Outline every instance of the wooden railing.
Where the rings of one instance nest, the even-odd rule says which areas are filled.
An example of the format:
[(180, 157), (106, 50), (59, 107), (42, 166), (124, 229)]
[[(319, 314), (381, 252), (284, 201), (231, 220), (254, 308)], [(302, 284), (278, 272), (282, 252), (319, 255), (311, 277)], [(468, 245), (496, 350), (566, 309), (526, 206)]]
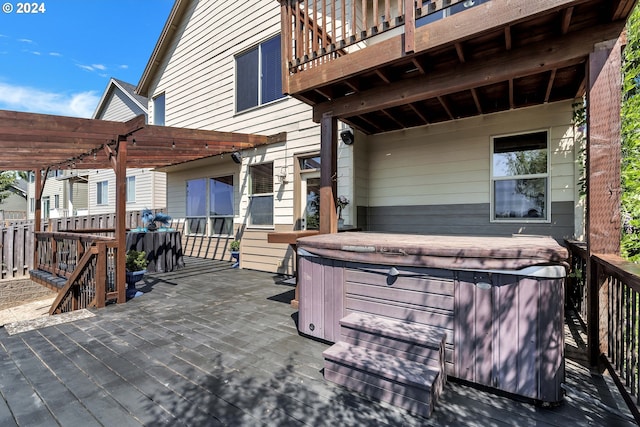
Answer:
[(50, 309), (50, 314), (56, 314), (91, 307), (104, 307), (107, 301), (117, 299), (117, 288), (115, 279), (117, 268), (115, 261), (117, 253), (116, 241), (97, 241), (87, 248), (76, 267), (70, 275), (66, 284), (59, 292)]
[[(60, 277), (66, 279), (66, 284), (60, 291), (50, 310), (51, 314), (91, 307), (104, 307), (106, 301), (117, 298), (117, 287), (115, 281), (117, 267), (115, 262), (117, 251), (116, 243), (113, 237), (69, 231), (70, 232), (42, 232), (36, 233), (37, 257), (35, 269), (51, 273), (51, 278)], [(97, 230), (105, 234), (110, 230)], [(40, 278), (36, 281), (42, 282), (47, 280)]]
[(369, 43), (374, 43), (376, 37), (383, 39), (382, 34), (397, 29), (398, 33), (412, 34), (416, 26), (440, 19), (462, 7), (468, 8), (488, 0), (477, 0), (473, 3), (461, 0), (281, 0), (283, 55), (290, 73), (294, 73), (318, 66), (335, 58), (363, 48)]
[(572, 256), (572, 266), (585, 266), (590, 263), (589, 276), (586, 275), (586, 267), (575, 286), (583, 288), (575, 293), (580, 296), (581, 306), (579, 312), (586, 325), (590, 348), (607, 367), (623, 393), (636, 420), (640, 422), (640, 365), (638, 360), (640, 352), (640, 265), (629, 262), (616, 255), (592, 255), (589, 260), (584, 246), (571, 242), (567, 242)]

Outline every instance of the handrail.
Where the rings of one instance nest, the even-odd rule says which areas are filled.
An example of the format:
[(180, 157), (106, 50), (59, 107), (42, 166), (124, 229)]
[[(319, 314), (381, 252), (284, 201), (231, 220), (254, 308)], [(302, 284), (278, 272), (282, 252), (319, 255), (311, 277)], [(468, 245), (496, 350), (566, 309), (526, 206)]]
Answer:
[(592, 363), (603, 362), (611, 374), (636, 420), (640, 424), (640, 343), (640, 265), (628, 261), (615, 254), (593, 254), (589, 257), (584, 244), (567, 241), (572, 257), (572, 266), (579, 265), (588, 266), (590, 274), (582, 274), (580, 287), (582, 292), (580, 300), (584, 307), (580, 314), (588, 329), (587, 334), (592, 355)]
[[(116, 241), (100, 241), (95, 243), (86, 250), (74, 270), (70, 275), (65, 285), (59, 292), (50, 309), (50, 314), (76, 310), (89, 307), (103, 308), (108, 300), (117, 298), (117, 284), (113, 280), (116, 276), (117, 265), (113, 262), (117, 248)], [(107, 254), (108, 248), (114, 252), (110, 258)]]

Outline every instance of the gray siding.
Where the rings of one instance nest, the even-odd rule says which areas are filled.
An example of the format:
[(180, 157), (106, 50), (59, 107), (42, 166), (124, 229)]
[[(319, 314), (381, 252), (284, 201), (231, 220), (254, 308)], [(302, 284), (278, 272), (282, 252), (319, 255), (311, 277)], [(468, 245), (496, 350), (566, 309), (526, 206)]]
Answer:
[(500, 236), (508, 236), (515, 234), (549, 235), (560, 241), (574, 235), (574, 202), (554, 202), (551, 209), (552, 219), (551, 223), (529, 223), (525, 222), (503, 223), (490, 222), (490, 204), (466, 204), (444, 205), (414, 206), (358, 207), (358, 226), (368, 231), (435, 235)]

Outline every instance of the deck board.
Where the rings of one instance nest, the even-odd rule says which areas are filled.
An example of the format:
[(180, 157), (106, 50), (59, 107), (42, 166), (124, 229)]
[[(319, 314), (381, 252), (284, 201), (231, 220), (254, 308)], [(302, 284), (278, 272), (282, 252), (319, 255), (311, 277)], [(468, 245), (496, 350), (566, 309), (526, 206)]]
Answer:
[(418, 417), (384, 403), (374, 402), (324, 380), (322, 352), (330, 345), (298, 335), (296, 327), (297, 312), (289, 304), (294, 287), (282, 284), (271, 274), (230, 268), (231, 263), (187, 258), (185, 268), (177, 272), (148, 275), (138, 287), (146, 294), (127, 303), (93, 311), (94, 317), (11, 335), (0, 328), (0, 421), (2, 425), (48, 426), (54, 424), (132, 426), (165, 424), (205, 426), (216, 425), (397, 425), (540, 426), (635, 425), (611, 379), (587, 368), (583, 334), (577, 321), (570, 317), (566, 329), (567, 380), (565, 402), (557, 408), (545, 408), (497, 395), (457, 382), (448, 382), (431, 419)]

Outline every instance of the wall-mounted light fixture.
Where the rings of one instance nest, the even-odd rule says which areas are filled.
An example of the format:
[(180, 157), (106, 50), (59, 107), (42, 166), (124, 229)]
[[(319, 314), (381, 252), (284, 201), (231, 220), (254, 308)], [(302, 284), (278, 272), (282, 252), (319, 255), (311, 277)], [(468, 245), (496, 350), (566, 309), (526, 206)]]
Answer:
[(280, 172), (277, 176), (280, 184), (283, 184), (287, 183), (287, 179), (286, 181), (287, 176), (287, 172), (286, 167), (282, 167), (280, 170)]
[(241, 164), (242, 162), (242, 156), (240, 152), (236, 151), (231, 153), (231, 157), (234, 162), (238, 164)]
[(352, 145), (354, 142), (354, 136), (353, 132), (349, 129), (347, 129), (340, 132), (340, 137), (342, 141), (345, 145)]

